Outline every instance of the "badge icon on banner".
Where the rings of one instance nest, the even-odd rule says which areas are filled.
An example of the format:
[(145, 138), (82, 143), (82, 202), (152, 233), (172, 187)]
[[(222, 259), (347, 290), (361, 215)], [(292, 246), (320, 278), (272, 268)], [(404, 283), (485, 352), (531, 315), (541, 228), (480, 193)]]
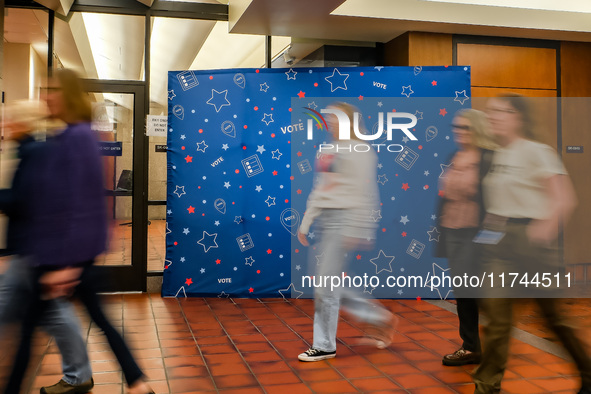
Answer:
[(263, 172), (264, 171), (261, 163), (260, 160), (256, 154), (255, 154), (241, 161), (248, 177), (251, 177), (258, 174)]
[(291, 208), (288, 208), (283, 211), (280, 216), (282, 226), (294, 236), (296, 237), (300, 222), (300, 217), (299, 212)]
[(429, 126), (426, 130), (426, 141), (429, 142), (435, 138), (437, 136), (438, 132), (437, 128), (434, 126)]
[(175, 116), (181, 120), (185, 119), (184, 118), (184, 109), (180, 104), (179, 106), (178, 104), (174, 106), (172, 111)]
[(245, 82), (246, 84), (245, 77), (242, 73), (238, 73), (234, 75), (233, 80), (236, 85), (243, 89), (245, 88)]
[(214, 201), (214, 206), (217, 211), (223, 214), (227, 213), (226, 212), (226, 201), (221, 198), (219, 198)]
[(236, 136), (236, 132), (235, 125), (230, 121), (224, 121), (221, 125), (221, 129), (224, 134), (230, 137), (235, 138)]

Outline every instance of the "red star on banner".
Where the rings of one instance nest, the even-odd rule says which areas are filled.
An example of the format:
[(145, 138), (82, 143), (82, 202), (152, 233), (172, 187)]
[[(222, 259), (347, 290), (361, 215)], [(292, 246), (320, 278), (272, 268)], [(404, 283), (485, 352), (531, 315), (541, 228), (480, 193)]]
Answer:
[(439, 197), (443, 197), (444, 196), (444, 192), (443, 190), (439, 190), (438, 195)]
[(358, 254), (356, 257), (358, 261), (359, 260), (361, 259), (361, 255)]
[(185, 159), (187, 163), (193, 162), (192, 161), (193, 157), (192, 157), (189, 155), (187, 155), (187, 157)]
[(254, 290), (251, 286), (251, 288), (249, 288), (249, 292), (251, 293), (255, 291)]
[(300, 91), (297, 95), (299, 96), (297, 97), (304, 98), (305, 96), (305, 92), (304, 92), (300, 90)]
[(410, 188), (408, 184), (409, 183), (403, 183), (402, 185), (402, 189), (406, 191)]
[(195, 208), (191, 206), (188, 208), (187, 209), (189, 213), (190, 214), (195, 212)]
[(364, 98), (361, 94), (358, 98), (361, 102)]
[(445, 116), (447, 113), (446, 109), (444, 108), (442, 109), (440, 109), (439, 113), (441, 116)]
[(437, 81), (434, 80), (431, 82), (432, 86), (437, 86)]
[(267, 254), (271, 254), (272, 252), (271, 248), (270, 250), (269, 248), (267, 251)]
[(278, 173), (276, 170), (272, 172), (272, 173), (275, 177)]
[(218, 264), (218, 265), (222, 262), (220, 261), (222, 260), (219, 259), (215, 260), (216, 264)]
[(317, 129), (322, 129), (322, 127), (323, 127), (321, 123), (317, 123), (316, 125)]
[(406, 238), (407, 234), (406, 232), (402, 232), (401, 234), (404, 238), (405, 236)]
[(185, 282), (186, 285), (189, 286), (193, 283), (192, 278), (187, 278)]
[(421, 301), (421, 297), (419, 295), (417, 298), (417, 301)]
[(297, 152), (297, 156), (300, 157), (302, 156), (302, 152)]
[(297, 191), (297, 194), (301, 194), (302, 192), (301, 188), (300, 190), (299, 188)]

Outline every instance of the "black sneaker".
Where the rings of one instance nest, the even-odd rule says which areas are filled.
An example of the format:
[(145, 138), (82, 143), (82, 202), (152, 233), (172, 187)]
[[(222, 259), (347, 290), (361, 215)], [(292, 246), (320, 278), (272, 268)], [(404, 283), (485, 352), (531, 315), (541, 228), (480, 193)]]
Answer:
[(39, 390), (41, 394), (84, 394), (89, 392), (93, 388), (94, 384), (92, 377), (91, 379), (78, 385), (72, 385), (62, 380), (55, 384), (51, 386), (43, 387)]
[(336, 357), (336, 351), (328, 352), (313, 348), (310, 348), (305, 352), (298, 355), (298, 359), (301, 361), (311, 362), (315, 361), (319, 361)]

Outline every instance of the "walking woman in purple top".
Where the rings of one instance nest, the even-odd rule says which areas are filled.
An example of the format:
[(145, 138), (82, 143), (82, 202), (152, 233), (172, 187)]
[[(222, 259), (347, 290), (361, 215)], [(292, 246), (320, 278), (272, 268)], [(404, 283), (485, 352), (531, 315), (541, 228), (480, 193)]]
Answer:
[[(84, 305), (93, 321), (102, 329), (123, 370), (131, 394), (144, 394), (153, 392), (144, 379), (144, 375), (134, 359), (120, 334), (109, 322), (103, 312), (93, 278), (92, 267), (95, 258), (106, 249), (107, 235), (107, 211), (105, 200), (101, 158), (99, 152), (97, 139), (91, 128), (91, 107), (88, 95), (82, 87), (82, 82), (72, 70), (58, 70), (51, 79), (46, 98), (50, 116), (66, 123), (65, 130), (50, 140), (49, 160), (44, 172), (45, 201), (40, 202), (46, 212), (38, 218), (36, 250), (37, 259), (47, 270), (40, 279), (43, 298), (66, 297), (74, 293)], [(43, 387), (40, 393), (87, 393), (93, 386), (92, 379), (79, 385), (72, 385), (62, 379), (53, 386)], [(38, 313), (34, 309), (24, 321), (22, 342), (26, 344), (38, 319)], [(22, 376), (24, 372), (21, 363), (16, 365), (12, 375)], [(28, 346), (22, 346), (19, 350), (28, 354)], [(56, 341), (60, 341), (60, 336), (56, 336)]]

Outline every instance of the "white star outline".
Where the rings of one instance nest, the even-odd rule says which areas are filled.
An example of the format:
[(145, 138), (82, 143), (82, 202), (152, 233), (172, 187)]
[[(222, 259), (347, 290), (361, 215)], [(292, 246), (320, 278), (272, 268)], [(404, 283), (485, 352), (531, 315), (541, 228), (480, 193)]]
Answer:
[[(260, 121), (264, 122), (268, 127), (269, 124), (274, 122), (272, 115), (273, 114), (270, 114), (264, 113), (264, 116), (262, 120)], [(269, 119), (271, 120), (267, 120), (267, 118)]]
[[(205, 153), (205, 151), (208, 147), (208, 146), (203, 139), (201, 142), (196, 143), (197, 145), (197, 151), (201, 151), (201, 152)], [(203, 147), (200, 146), (203, 145)]]
[[(177, 184), (175, 191), (172, 193), (178, 194), (176, 195), (180, 198), (181, 196), (186, 194), (185, 189), (184, 191), (184, 186), (178, 186)], [(178, 192), (181, 191), (180, 193)]]
[(289, 288), (278, 290), (279, 294), (280, 293), (284, 300), (287, 300), (286, 295), (285, 297), (284, 293), (288, 293), (288, 295), (291, 295), (291, 292), (298, 294), (297, 297), (294, 297), (297, 299), (301, 297), (304, 293), (305, 292), (299, 291), (298, 291), (293, 283), (289, 283), (291, 284), (287, 287)]
[[(227, 89), (223, 91), (220, 92), (216, 91), (218, 90), (212, 89), (212, 96), (206, 103), (210, 105), (213, 105), (217, 113), (218, 112), (220, 111), (222, 107), (226, 106), (230, 106), (231, 104), (227, 99), (227, 95), (228, 91)], [(215, 94), (219, 96), (224, 95), (223, 99), (227, 102), (226, 103), (222, 103), (218, 108), (217, 104), (212, 102), (211, 101), (215, 99)]]
[[(454, 99), (454, 101), (458, 101), (461, 105), (464, 105), (464, 102), (468, 100), (469, 100), (469, 98), (466, 93), (466, 90), (461, 90), (463, 91), (455, 91), (456, 96)], [(461, 95), (463, 96), (460, 96)]]
[(296, 72), (291, 68), (290, 67), (289, 71), (285, 72), (286, 76), (287, 76), (287, 80), (294, 79), (292, 80), (296, 80), (296, 78), (297, 72)]
[[(395, 258), (395, 256), (389, 256), (385, 254), (383, 250), (380, 249), (378, 256), (372, 259), (370, 259), (370, 262), (376, 266), (376, 275), (384, 271), (392, 273), (392, 267), (391, 265)], [(389, 258), (390, 260), (388, 264), (389, 268), (389, 270), (385, 268), (382, 268), (382, 269), (378, 271), (378, 264), (373, 260), (377, 260), (380, 259), (382, 255), (387, 259)]]
[(280, 160), (280, 158), (283, 154), (279, 151), (279, 149), (274, 150), (276, 151), (272, 151), (272, 159), (275, 159)]
[[(211, 234), (204, 230), (203, 233), (203, 237), (196, 243), (203, 246), (204, 248), (204, 252), (206, 253), (212, 248), (218, 248), (218, 243), (217, 245), (216, 239), (218, 234), (217, 233)], [(213, 241), (214, 245), (207, 246), (200, 241), (204, 241), (206, 237), (210, 238), (213, 237)]]
[[(402, 89), (401, 95), (405, 95), (407, 97), (411, 97), (409, 96), (415, 92), (413, 91), (412, 90), (411, 85), (407, 85), (409, 86), (402, 86), (403, 90)], [(406, 89), (408, 89), (408, 92), (405, 92)]]
[(441, 275), (437, 275), (435, 271), (437, 267), (441, 272), (442, 273), (450, 270), (450, 268), (444, 269), (436, 263), (432, 263), (433, 276), (430, 276), (430, 273), (428, 273), (426, 282), (424, 287), (427, 287), (431, 288), (431, 291), (436, 290), (441, 300), (446, 300), (449, 296), (452, 291), (452, 289), (448, 290), (444, 297), (442, 294), (439, 288), (434, 286), (433, 285), (432, 280), (433, 282), (433, 277), (437, 276), (441, 278), (443, 276)]
[[(346, 82), (347, 78), (348, 80), (349, 74), (341, 74), (337, 68), (334, 68), (333, 73), (330, 77), (325, 77), (325, 80), (331, 84), (331, 92), (333, 92), (338, 89), (348, 90), (347, 89)], [(335, 72), (340, 77), (345, 77), (342, 82), (344, 86), (345, 87), (341, 86), (334, 87), (333, 82), (329, 79), (335, 78)]]
[(427, 233), (429, 236), (429, 241), (434, 241), (439, 242), (439, 239), (441, 234), (437, 229), (436, 227), (433, 227), (431, 231), (427, 231)]

